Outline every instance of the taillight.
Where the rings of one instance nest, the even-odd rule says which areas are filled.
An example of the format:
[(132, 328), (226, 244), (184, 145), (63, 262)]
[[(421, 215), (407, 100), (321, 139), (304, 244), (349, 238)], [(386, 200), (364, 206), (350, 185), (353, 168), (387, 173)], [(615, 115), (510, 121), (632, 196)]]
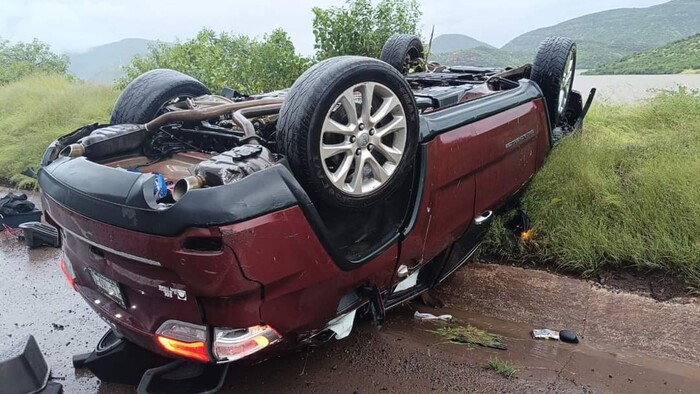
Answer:
[(59, 265), (61, 269), (73, 290), (76, 290), (75, 283), (74, 279), (75, 277), (73, 270), (72, 265), (68, 259), (66, 258), (62, 258), (64, 259), (59, 260)]
[(155, 338), (157, 343), (162, 349), (171, 354), (190, 359), (205, 362), (211, 361), (207, 349), (207, 332), (205, 327), (189, 323), (182, 322), (174, 320), (168, 320), (160, 326), (156, 332)]
[(214, 334), (213, 353), (218, 362), (229, 362), (237, 360), (259, 351), (280, 340), (281, 338), (280, 334), (268, 325), (255, 326), (244, 329), (234, 329), (216, 328)]

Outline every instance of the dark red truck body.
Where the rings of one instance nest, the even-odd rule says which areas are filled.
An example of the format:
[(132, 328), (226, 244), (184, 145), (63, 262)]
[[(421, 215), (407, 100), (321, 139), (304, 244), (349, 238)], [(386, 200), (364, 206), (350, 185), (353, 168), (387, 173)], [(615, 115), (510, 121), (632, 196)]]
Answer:
[[(550, 127), (544, 102), (535, 83), (525, 82), (519, 93), (511, 91), (467, 102), (439, 111), (422, 115), (421, 142), (416, 160), (416, 189), (405, 224), (391, 240), (358, 264), (339, 263), (314, 224), (307, 203), (287, 204), (233, 223), (185, 228), (175, 234), (161, 235), (138, 231), (144, 221), (135, 216), (130, 229), (84, 213), (84, 205), (71, 197), (81, 192), (73, 189), (68, 197), (55, 186), (61, 183), (60, 167), (42, 169), (40, 181), (44, 190), (42, 199), (48, 221), (61, 229), (65, 259), (72, 265), (76, 289), (98, 313), (129, 340), (155, 352), (166, 354), (154, 341), (154, 333), (163, 322), (170, 319), (211, 327), (248, 327), (265, 323), (281, 334), (283, 344), (295, 345), (323, 330), (329, 321), (368, 302), (362, 295), (341, 306), (343, 297), (361, 285), (379, 289), (388, 307), (415, 296), (430, 286), (418, 286), (390, 302), (393, 287), (401, 280), (396, 273), (400, 264), (415, 269), (429, 264), (460, 238), (467, 248), (437, 278), (442, 279), (463, 263), (479, 243), (481, 231), (475, 231), (475, 218), (500, 207), (528, 181), (542, 164), (550, 149)], [(93, 270), (120, 283), (128, 305), (124, 307), (98, 291), (88, 271)], [(188, 239), (221, 239), (223, 245), (217, 252), (187, 249)], [(122, 217), (132, 217), (132, 209), (123, 204), (109, 202)], [(174, 290), (184, 290), (184, 297), (167, 298), (159, 285)], [(270, 346), (262, 355), (286, 346)]]

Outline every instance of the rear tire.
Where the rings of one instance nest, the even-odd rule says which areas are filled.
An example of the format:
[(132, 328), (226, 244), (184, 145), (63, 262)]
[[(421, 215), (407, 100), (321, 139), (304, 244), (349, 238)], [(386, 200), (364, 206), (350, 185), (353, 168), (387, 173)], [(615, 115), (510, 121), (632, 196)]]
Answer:
[(379, 59), (389, 64), (403, 74), (408, 74), (416, 61), (424, 58), (424, 48), (422, 43), (417, 36), (405, 34), (394, 34), (388, 39), (383, 48)]
[(539, 46), (533, 65), (531, 79), (539, 85), (543, 93), (547, 105), (551, 127), (553, 128), (564, 118), (573, 84), (576, 64), (576, 45), (570, 38), (556, 37), (551, 37), (544, 40)]
[[(391, 196), (411, 172), (418, 141), (418, 113), (410, 86), (399, 72), (384, 62), (369, 58), (346, 56), (328, 59), (307, 70), (293, 85), (280, 112), (277, 128), (277, 146), (280, 153), (286, 155), (294, 173), (313, 199), (324, 202), (330, 207), (348, 210), (361, 210)], [(373, 99), (365, 101), (365, 96)]]
[(166, 69), (155, 69), (142, 74), (131, 82), (120, 95), (111, 114), (111, 124), (143, 124), (152, 120), (163, 112), (166, 105), (177, 100), (211, 94), (210, 90), (199, 81), (189, 76), (174, 70)]

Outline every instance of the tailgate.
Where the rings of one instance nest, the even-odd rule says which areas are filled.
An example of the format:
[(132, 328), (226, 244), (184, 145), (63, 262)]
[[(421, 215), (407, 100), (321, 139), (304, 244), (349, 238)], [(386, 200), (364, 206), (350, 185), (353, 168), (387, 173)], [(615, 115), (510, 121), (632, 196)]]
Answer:
[[(186, 230), (182, 234), (171, 237), (153, 235), (125, 229), (106, 224), (78, 214), (59, 204), (45, 193), (41, 198), (48, 217), (61, 230), (64, 255), (71, 265), (75, 276), (76, 289), (105, 317), (114, 322), (125, 324), (131, 328), (146, 333), (153, 333), (165, 320), (174, 319), (197, 324), (205, 324), (197, 299), (215, 297), (224, 297), (249, 293), (260, 294), (259, 284), (244, 279), (232, 251), (221, 243), (211, 242), (197, 242), (221, 239), (218, 229), (199, 228)], [(120, 294), (108, 294), (117, 286)], [(198, 250), (189, 249), (198, 245), (204, 245)]]

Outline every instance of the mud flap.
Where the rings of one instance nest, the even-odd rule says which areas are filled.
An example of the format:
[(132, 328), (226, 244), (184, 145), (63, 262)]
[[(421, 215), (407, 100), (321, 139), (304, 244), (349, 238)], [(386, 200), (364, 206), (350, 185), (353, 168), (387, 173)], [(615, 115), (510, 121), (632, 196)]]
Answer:
[(228, 364), (221, 365), (207, 364), (183, 360), (174, 360), (164, 357), (140, 347), (122, 338), (111, 329), (102, 338), (93, 352), (72, 357), (74, 368), (88, 368), (96, 377), (105, 382), (132, 385), (138, 385), (137, 393), (142, 394), (169, 393), (214, 393), (221, 389), (228, 371)]
[(597, 90), (596, 88), (592, 88), (589, 93), (587, 100), (578, 118), (574, 124), (574, 131), (578, 131), (582, 130), (583, 125), (583, 121), (592, 104), (594, 98)]
[(18, 346), (11, 349), (3, 350), (0, 362), (0, 392), (8, 394), (22, 394), (26, 393), (39, 394), (59, 394), (63, 392), (61, 384), (49, 381), (50, 377), (50, 369), (34, 337), (30, 335), (26, 340), (23, 349)]
[(138, 394), (146, 394), (167, 393), (169, 394), (186, 393), (211, 394), (219, 392), (223, 386), (226, 377), (228, 372), (229, 364), (216, 365), (199, 363), (182, 360), (177, 360), (162, 366), (148, 370), (143, 376), (138, 386), (137, 391)]

